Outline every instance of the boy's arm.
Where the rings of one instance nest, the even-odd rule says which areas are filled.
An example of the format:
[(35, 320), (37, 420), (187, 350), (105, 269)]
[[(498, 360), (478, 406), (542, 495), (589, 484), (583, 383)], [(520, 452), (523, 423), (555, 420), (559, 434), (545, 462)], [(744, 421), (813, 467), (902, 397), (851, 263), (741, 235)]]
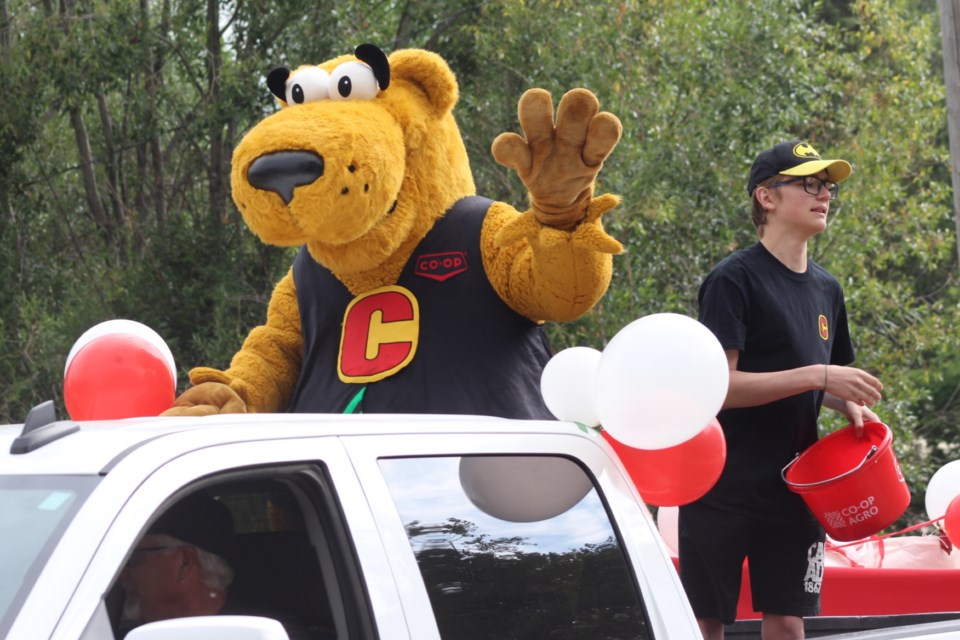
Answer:
[(728, 392), (723, 405), (724, 409), (758, 406), (766, 404), (804, 392), (823, 388), (823, 365), (812, 365), (789, 370), (757, 373), (738, 371), (739, 349), (726, 349), (726, 353), (729, 369), (729, 381)]
[(723, 409), (758, 406), (811, 390), (825, 390), (824, 405), (842, 413), (855, 425), (862, 428), (863, 420), (877, 420), (876, 415), (866, 407), (880, 401), (883, 385), (878, 379), (862, 369), (845, 366), (816, 364), (782, 371), (757, 373), (738, 371), (737, 366), (739, 359), (739, 350), (729, 348), (726, 353), (730, 373), (728, 392), (723, 405)]

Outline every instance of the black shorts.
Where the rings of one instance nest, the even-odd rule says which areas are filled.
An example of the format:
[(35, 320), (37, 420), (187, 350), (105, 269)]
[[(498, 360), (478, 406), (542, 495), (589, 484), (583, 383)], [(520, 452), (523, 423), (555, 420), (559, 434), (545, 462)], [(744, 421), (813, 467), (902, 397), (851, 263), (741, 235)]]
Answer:
[(802, 617), (819, 615), (824, 561), (824, 530), (813, 520), (792, 524), (773, 524), (695, 503), (680, 508), (678, 543), (681, 580), (696, 616), (701, 619), (716, 618), (729, 625), (735, 621), (740, 590), (743, 559), (748, 558), (754, 610), (765, 613)]

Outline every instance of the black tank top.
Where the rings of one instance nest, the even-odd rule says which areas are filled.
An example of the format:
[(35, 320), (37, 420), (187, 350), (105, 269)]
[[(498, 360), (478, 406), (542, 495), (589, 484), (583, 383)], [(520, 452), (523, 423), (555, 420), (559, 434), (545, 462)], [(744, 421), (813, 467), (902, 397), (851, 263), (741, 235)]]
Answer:
[(406, 264), (395, 286), (381, 288), (356, 297), (326, 268), (316, 262), (303, 246), (295, 260), (293, 270), (301, 318), (304, 350), (301, 371), (289, 412), (344, 412), (363, 389), (362, 399), (354, 410), (372, 413), (431, 413), (474, 414), (518, 418), (553, 418), (542, 399), (539, 386), (542, 369), (552, 354), (543, 328), (510, 309), (500, 298), (486, 277), (480, 250), (481, 229), (491, 200), (473, 196), (460, 200), (435, 223)]

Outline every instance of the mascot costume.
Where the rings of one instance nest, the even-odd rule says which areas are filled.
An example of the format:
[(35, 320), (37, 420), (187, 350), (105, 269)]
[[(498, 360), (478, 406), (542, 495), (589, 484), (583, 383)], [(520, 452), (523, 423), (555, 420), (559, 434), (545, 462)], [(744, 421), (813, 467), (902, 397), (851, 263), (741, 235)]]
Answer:
[(604, 232), (600, 217), (618, 203), (615, 195), (593, 196), (596, 175), (622, 135), (620, 120), (600, 109), (594, 94), (578, 88), (563, 95), (554, 121), (552, 97), (537, 88), (522, 95), (518, 109), (523, 135), (501, 133), (491, 147), (496, 161), (517, 171), (529, 194), (530, 208), (522, 214), (507, 204), (478, 197), (453, 109), (459, 93), (455, 77), (441, 57), (423, 50), (398, 50), (388, 57), (374, 45), (361, 45), (354, 53), (316, 66), (273, 69), (266, 82), (282, 108), (253, 127), (236, 148), (232, 162), (232, 196), (248, 227), (266, 244), (301, 247), (288, 274), (274, 287), (265, 324), (252, 330), (226, 371), (200, 367), (189, 372), (192, 384), (163, 415), (198, 415), (239, 412), (357, 412), (482, 414), (518, 418), (551, 418), (538, 389), (542, 370), (551, 355), (541, 323), (575, 320), (592, 308), (609, 287), (613, 255), (622, 251), (621, 244)]

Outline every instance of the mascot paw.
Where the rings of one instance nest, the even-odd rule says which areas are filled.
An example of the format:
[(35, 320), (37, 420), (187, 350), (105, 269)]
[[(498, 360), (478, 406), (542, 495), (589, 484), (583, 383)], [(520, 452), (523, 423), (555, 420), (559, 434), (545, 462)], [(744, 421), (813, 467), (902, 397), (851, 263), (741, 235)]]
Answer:
[(175, 400), (173, 407), (163, 412), (161, 416), (203, 416), (208, 415), (246, 412), (246, 405), (237, 393), (227, 385), (219, 382), (204, 382), (188, 389)]
[(516, 171), (528, 190), (536, 219), (542, 224), (564, 230), (572, 229), (587, 215), (597, 174), (622, 135), (622, 125), (617, 117), (607, 112), (600, 112), (598, 99), (587, 89), (575, 89), (566, 93), (560, 101), (555, 122), (551, 94), (543, 89), (532, 89), (523, 94), (518, 105), (518, 117), (525, 137), (512, 133), (501, 133), (493, 142), (492, 153), (497, 162)]
[(495, 239), (496, 246), (506, 247), (524, 239), (533, 245), (548, 247), (572, 242), (575, 247), (600, 253), (615, 255), (623, 252), (623, 245), (604, 231), (599, 221), (602, 215), (615, 207), (619, 202), (619, 197), (606, 194), (591, 200), (584, 215), (584, 223), (576, 227), (571, 233), (557, 230), (541, 224), (535, 212), (527, 212), (519, 216), (503, 227), (498, 233)]

